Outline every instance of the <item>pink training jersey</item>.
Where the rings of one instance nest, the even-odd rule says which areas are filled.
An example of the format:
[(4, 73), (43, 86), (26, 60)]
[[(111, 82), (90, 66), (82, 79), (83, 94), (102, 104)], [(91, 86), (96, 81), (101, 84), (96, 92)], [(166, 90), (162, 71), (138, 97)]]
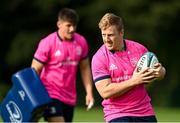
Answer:
[[(113, 83), (118, 83), (122, 82), (131, 78), (137, 62), (142, 55), (143, 54), (148, 51), (147, 50), (147, 49), (139, 43), (128, 40), (124, 41), (125, 46), (125, 50), (124, 50), (120, 52), (112, 52), (108, 50), (107, 49), (104, 44), (100, 49), (99, 49), (93, 57), (92, 62), (92, 68), (93, 78), (95, 83), (101, 80), (105, 79), (110, 78)], [(125, 116), (149, 116), (154, 115), (154, 112), (150, 103), (150, 98), (147, 93), (143, 85), (138, 85), (140, 86), (135, 87), (126, 93), (118, 97), (114, 98), (104, 99), (102, 103), (102, 104), (104, 108), (104, 117), (106, 121), (109, 121), (113, 119)]]
[(37, 49), (35, 53), (34, 58), (44, 64), (44, 67), (41, 73), (41, 79), (51, 98), (55, 98), (60, 100), (65, 103), (72, 105), (76, 105), (76, 77), (77, 67), (80, 60), (87, 58), (88, 52), (88, 46), (86, 41), (84, 37), (76, 33), (74, 35), (72, 41), (62, 41), (56, 31), (45, 38), (41, 40)]

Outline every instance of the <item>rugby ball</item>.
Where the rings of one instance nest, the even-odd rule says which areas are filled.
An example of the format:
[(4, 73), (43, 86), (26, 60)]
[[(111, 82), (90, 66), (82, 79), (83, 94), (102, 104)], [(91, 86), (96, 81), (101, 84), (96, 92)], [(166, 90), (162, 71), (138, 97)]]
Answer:
[(147, 52), (141, 56), (137, 63), (137, 70), (140, 71), (143, 69), (148, 68), (146, 67), (153, 68), (154, 66), (154, 64), (159, 62), (157, 56), (152, 52)]

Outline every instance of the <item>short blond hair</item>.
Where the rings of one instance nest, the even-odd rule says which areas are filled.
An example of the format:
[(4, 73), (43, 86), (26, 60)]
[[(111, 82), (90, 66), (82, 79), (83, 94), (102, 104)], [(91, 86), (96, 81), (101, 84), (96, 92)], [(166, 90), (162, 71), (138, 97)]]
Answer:
[(122, 18), (112, 13), (106, 13), (101, 19), (99, 23), (99, 28), (101, 29), (105, 29), (109, 27), (110, 26), (115, 25), (117, 27), (118, 31), (123, 31), (124, 30), (124, 26), (123, 23)]

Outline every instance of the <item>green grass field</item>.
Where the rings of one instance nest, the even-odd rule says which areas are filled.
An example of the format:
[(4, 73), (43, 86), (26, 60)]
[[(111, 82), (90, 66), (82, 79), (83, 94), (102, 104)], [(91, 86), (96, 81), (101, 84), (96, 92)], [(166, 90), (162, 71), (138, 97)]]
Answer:
[(180, 108), (155, 108), (155, 113), (156, 111), (157, 118), (159, 122), (180, 122)]
[[(90, 111), (86, 111), (86, 109), (85, 108), (77, 107), (75, 110), (74, 114), (74, 118), (73, 122), (105, 122), (103, 118), (103, 113), (101, 108), (99, 107), (93, 107)], [(156, 114), (157, 114), (157, 118), (159, 122), (180, 122), (180, 108), (155, 108)], [(43, 121), (43, 119), (39, 120), (42, 121)], [(2, 121), (1, 118), (0, 121)]]
[[(81, 108), (76, 108), (74, 117), (74, 121), (77, 122), (104, 122), (102, 109), (97, 107), (94, 107), (92, 110), (87, 112), (85, 109)], [(175, 108), (155, 108), (155, 111), (157, 115), (158, 122), (180, 122), (180, 107), (179, 109)]]

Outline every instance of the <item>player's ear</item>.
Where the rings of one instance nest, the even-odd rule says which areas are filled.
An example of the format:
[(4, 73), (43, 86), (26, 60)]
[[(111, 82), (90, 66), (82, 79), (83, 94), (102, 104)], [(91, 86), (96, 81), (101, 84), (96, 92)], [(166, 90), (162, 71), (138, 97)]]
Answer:
[(60, 21), (58, 19), (57, 24), (56, 22), (58, 29), (60, 26)]
[(121, 31), (124, 36), (124, 29), (121, 30)]
[(124, 29), (123, 29), (119, 32), (120, 34), (121, 35), (123, 36), (124, 34)]

